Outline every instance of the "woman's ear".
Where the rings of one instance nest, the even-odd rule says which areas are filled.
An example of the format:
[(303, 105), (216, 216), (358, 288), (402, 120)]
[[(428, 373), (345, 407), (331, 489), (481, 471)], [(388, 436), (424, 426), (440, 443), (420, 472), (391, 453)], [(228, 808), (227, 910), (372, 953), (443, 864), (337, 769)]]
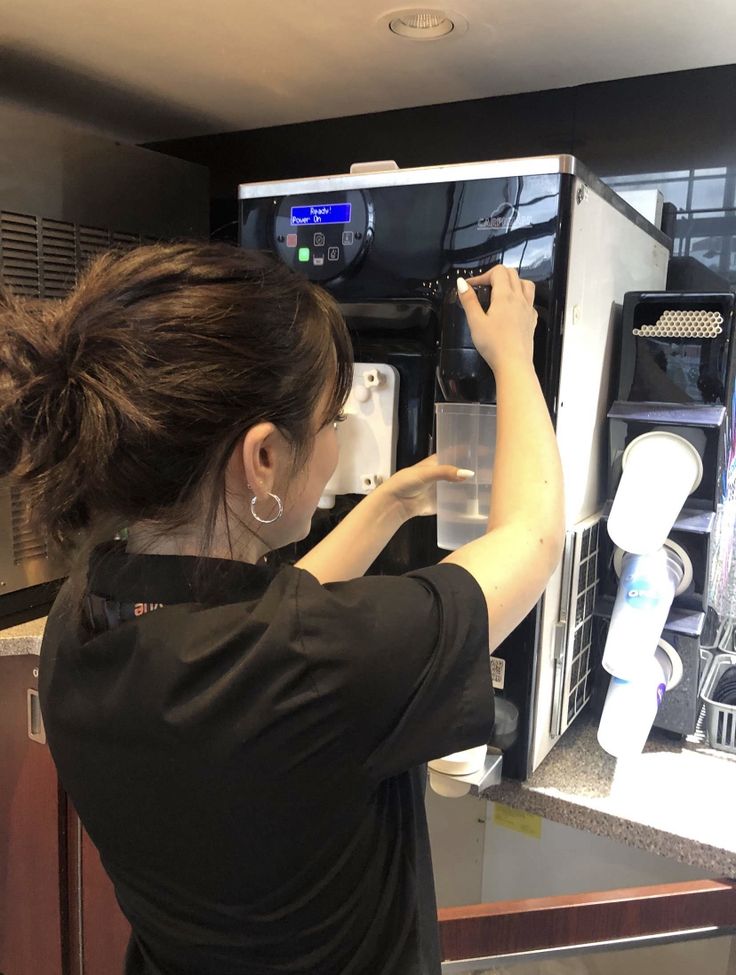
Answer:
[(262, 497), (272, 491), (276, 479), (277, 457), (281, 437), (273, 423), (263, 422), (255, 425), (248, 430), (243, 438), (241, 451), (242, 467), (246, 485), (256, 497)]

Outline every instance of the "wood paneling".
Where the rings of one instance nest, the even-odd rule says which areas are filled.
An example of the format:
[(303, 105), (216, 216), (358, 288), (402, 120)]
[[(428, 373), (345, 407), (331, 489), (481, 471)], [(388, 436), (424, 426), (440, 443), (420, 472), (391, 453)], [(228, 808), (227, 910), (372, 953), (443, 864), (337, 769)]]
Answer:
[(86, 832), (81, 831), (82, 920), (84, 975), (119, 975), (123, 968), (123, 962), (130, 933), (130, 926), (119, 908), (111, 882), (104, 870), (98, 852)]
[(60, 890), (59, 797), (56, 772), (47, 746), (30, 740), (27, 733), (27, 690), (37, 688), (37, 656), (0, 657), (0, 971), (7, 975), (62, 975), (62, 930)]
[(68, 818), (67, 828), (69, 865), (68, 875), (69, 895), (70, 975), (118, 975), (122, 972), (130, 928), (117, 903), (113, 886), (102, 865), (98, 851), (83, 828), (69, 800), (67, 800)]
[(440, 910), (439, 915), (443, 959), (447, 961), (469, 958), (484, 958), (521, 952), (556, 948), (708, 927), (726, 927), (736, 925), (736, 882), (704, 880), (595, 893), (501, 902)]

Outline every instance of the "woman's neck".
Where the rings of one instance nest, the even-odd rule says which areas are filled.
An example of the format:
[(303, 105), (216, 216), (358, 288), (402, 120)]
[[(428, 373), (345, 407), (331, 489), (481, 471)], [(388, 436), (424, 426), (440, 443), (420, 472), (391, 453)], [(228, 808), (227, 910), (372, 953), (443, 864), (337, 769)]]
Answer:
[(153, 522), (136, 522), (128, 528), (126, 550), (129, 554), (146, 554), (206, 557), (235, 560), (245, 562), (256, 563), (268, 549), (257, 537), (246, 531), (239, 532), (237, 536), (232, 532), (229, 537), (216, 529), (210, 545), (203, 550), (203, 530), (187, 526), (176, 530), (166, 531)]

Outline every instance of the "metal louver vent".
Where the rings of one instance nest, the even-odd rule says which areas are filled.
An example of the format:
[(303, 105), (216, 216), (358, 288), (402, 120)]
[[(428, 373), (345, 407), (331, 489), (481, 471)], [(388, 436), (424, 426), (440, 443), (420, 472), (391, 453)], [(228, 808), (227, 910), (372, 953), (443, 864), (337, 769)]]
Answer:
[(140, 244), (140, 236), (132, 234), (119, 232), (114, 232), (112, 235), (112, 246), (118, 249), (123, 250), (130, 249)]
[(99, 228), (92, 228), (80, 226), (78, 229), (78, 236), (79, 264), (80, 268), (87, 264), (97, 254), (109, 249), (110, 245), (110, 231)]
[(46, 219), (42, 219), (41, 227), (41, 298), (63, 298), (75, 284), (77, 273), (77, 254), (75, 228), (73, 224)]
[(598, 578), (598, 557), (599, 523), (585, 529), (580, 537), (576, 562), (576, 577), (573, 590), (574, 610), (573, 638), (567, 701), (567, 721), (568, 725), (577, 715), (590, 698), (592, 690), (592, 666), (591, 653), (593, 622), (593, 614)]
[(48, 558), (48, 550), (46, 540), (34, 530), (30, 523), (30, 513), (27, 501), (22, 490), (14, 485), (11, 489), (11, 520), (13, 559), (16, 565), (25, 561), (42, 558)]
[(44, 298), (64, 298), (73, 287), (80, 272), (94, 256), (109, 249), (128, 250), (141, 244), (141, 237), (136, 234), (76, 225), (72, 223), (10, 212), (0, 212), (0, 278), (15, 294)]
[(592, 690), (592, 668), (591, 649), (593, 634), (593, 615), (598, 579), (599, 514), (574, 526), (566, 533), (560, 601), (559, 620), (555, 627), (553, 703), (550, 726), (550, 734), (554, 739), (564, 732), (590, 698)]
[(4, 281), (16, 294), (36, 297), (40, 295), (37, 217), (7, 212), (0, 212), (0, 275)]

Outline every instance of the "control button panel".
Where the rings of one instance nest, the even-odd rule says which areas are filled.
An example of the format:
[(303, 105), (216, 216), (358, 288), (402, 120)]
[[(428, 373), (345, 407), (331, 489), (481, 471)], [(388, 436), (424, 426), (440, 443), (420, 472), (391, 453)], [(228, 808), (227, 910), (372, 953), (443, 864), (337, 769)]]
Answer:
[(301, 194), (279, 198), (275, 203), (272, 231), (272, 243), (277, 254), (283, 262), (315, 281), (325, 281), (336, 278), (347, 271), (363, 254), (373, 236), (373, 208), (368, 191), (348, 190), (316, 194)]

